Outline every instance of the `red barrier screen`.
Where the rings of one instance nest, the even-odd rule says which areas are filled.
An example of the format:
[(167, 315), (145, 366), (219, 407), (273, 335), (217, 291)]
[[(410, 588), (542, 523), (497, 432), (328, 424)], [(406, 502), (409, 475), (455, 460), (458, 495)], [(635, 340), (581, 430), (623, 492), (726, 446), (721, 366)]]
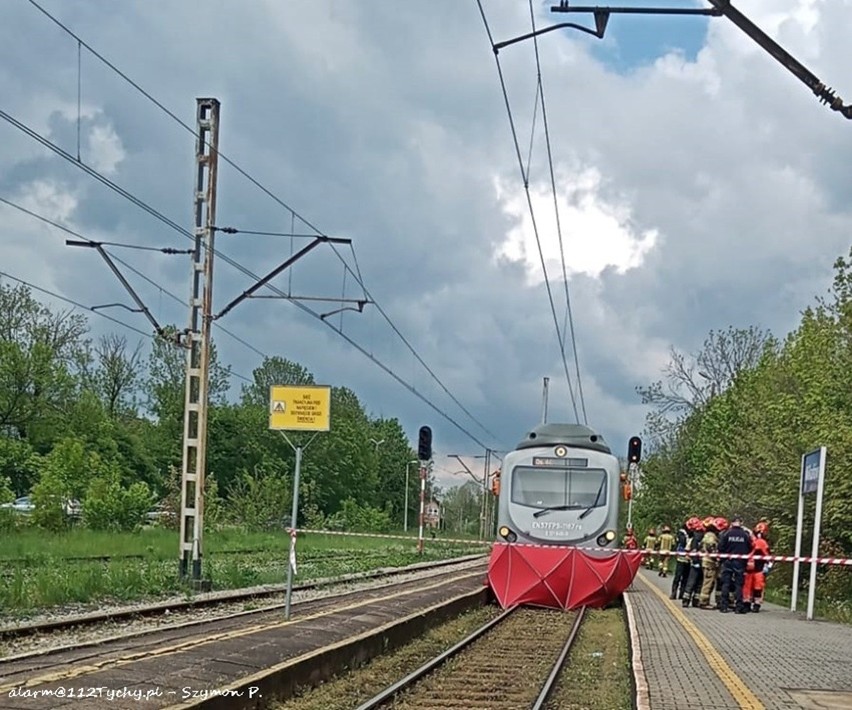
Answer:
[(591, 553), (576, 547), (518, 545), (496, 543), (492, 550), (488, 572), (488, 582), (501, 606), (505, 608), (515, 605), (527, 605), (566, 609), (573, 609), (585, 606), (600, 608), (613, 600), (631, 584), (643, 559), (643, 552), (619, 550), (608, 553)]

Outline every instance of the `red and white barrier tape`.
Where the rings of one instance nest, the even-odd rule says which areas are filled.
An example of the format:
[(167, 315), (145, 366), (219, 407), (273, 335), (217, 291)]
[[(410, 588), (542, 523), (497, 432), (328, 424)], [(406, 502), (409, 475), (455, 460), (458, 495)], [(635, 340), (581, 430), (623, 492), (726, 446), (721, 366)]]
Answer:
[(744, 554), (722, 553), (692, 552), (662, 551), (636, 550), (650, 556), (716, 558), (714, 559), (734, 559), (779, 562), (798, 562), (810, 563), (814, 562), (818, 564), (829, 565), (852, 566), (852, 559), (848, 558), (828, 557), (817, 557), (785, 555), (760, 555)]
[[(335, 531), (316, 529), (311, 529), (299, 528), (298, 533), (304, 533), (330, 535), (353, 537), (361, 537), (396, 540), (411, 542), (417, 542), (417, 537), (401, 535), (357, 532)], [(444, 543), (459, 544), (475, 546), (491, 546), (492, 540), (485, 541), (464, 539), (442, 538), (432, 538), (430, 537), (423, 540), (435, 543)]]
[[(815, 563), (824, 565), (852, 566), (852, 558), (794, 556), (790, 555), (762, 555), (695, 552), (660, 551), (654, 550), (596, 547), (581, 547), (586, 552), (633, 552), (651, 556), (682, 557), (707, 557), (717, 559), (751, 559), (758, 561)], [(361, 537), (416, 542), (417, 538), (409, 536), (388, 534), (339, 531), (300, 528), (296, 530), (288, 528), (291, 536), (300, 533), (331, 535), (347, 537)], [(502, 545), (516, 547), (552, 548), (556, 545), (533, 543), (511, 543), (498, 540), (481, 541), (477, 540), (446, 538), (425, 539), (433, 543), (444, 543), (480, 546)]]

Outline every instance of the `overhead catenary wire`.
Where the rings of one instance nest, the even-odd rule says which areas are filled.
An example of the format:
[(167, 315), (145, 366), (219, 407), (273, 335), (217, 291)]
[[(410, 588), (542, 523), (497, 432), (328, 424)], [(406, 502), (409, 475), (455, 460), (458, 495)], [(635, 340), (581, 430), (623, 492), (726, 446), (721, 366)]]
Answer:
[(555, 217), (566, 304), (566, 311), (575, 366), (575, 372), (578, 392), (584, 423), (588, 424), (577, 349), (575, 332), (568, 279), (563, 238), (556, 186), (549, 127), (546, 108), (545, 94), (543, 84), (538, 39), (536, 33), (535, 17), (532, 0), (529, 0), (530, 17), (532, 29), (536, 63), (537, 85), (537, 94), (540, 98), (542, 118), (546, 145), (550, 181)]
[[(289, 299), (287, 294), (271, 284), (265, 285), (279, 296), (289, 300), (304, 312), (312, 316), (328, 327), (369, 359), (428, 406), (480, 446), (486, 448), (485, 444), (454, 419), (405, 381), (393, 370), (325, 319), (320, 314), (297, 300)], [(92, 241), (77, 232), (14, 203), (0, 196), (0, 201), (72, 235), (84, 240)], [(179, 302), (186, 305), (180, 298), (113, 255), (112, 257)], [(268, 356), (220, 326), (223, 331), (264, 357)], [(74, 302), (79, 307), (106, 317), (119, 323), (120, 322), (90, 307)], [(251, 278), (258, 279), (256, 275), (241, 265), (235, 265)], [(239, 378), (251, 382), (255, 380), (235, 373), (232, 373)], [(135, 331), (152, 338), (152, 334), (130, 327)]]
[[(184, 129), (197, 138), (197, 132), (195, 128), (183, 120), (149, 92), (96, 50), (35, 0), (28, 0), (32, 5), (94, 56)], [(219, 158), (231, 167), (262, 192), (290, 213), (292, 219), (298, 218), (304, 225), (315, 231), (317, 236), (327, 236), (322, 231), (224, 153), (217, 151)], [(73, 160), (85, 171), (138, 206), (186, 236), (193, 239), (191, 234), (142, 201), (128, 193), (88, 166)], [(493, 438), (497, 438), (453, 396), (431, 368), (429, 368), (407, 339), (402, 339), (406, 347), (456, 405), (484, 431)], [(402, 338), (399, 330), (373, 297), (367, 291), (356, 260), (357, 274), (333, 246), (333, 251), (343, 264), (345, 269), (350, 272), (396, 334)], [(215, 249), (214, 253), (232, 266), (247, 275), (252, 274), (234, 260)], [(31, 136), (64, 157), (62, 149), (32, 131)], [(0, 110), (0, 116), (8, 121), (11, 117)], [(291, 232), (295, 237), (295, 229), (291, 228)], [(31, 131), (18, 126), (27, 133)]]
[(548, 273), (529, 185), (529, 175), (525, 172), (521, 151), (520, 144), (503, 71), (493, 37), (481, 0), (476, 0), (487, 35), (493, 51), (504, 102), (508, 117), (517, 160), (523, 183), (529, 215), (540, 259), (547, 294), (559, 346), (562, 364), (576, 421), (579, 423), (580, 419), (565, 350), (565, 340), (560, 326)]
[[(46, 288), (37, 285), (4, 271), (0, 271), (0, 277), (8, 278), (29, 288), (36, 291), (57, 299), (79, 309), (90, 312), (147, 338), (155, 340), (156, 336), (150, 332), (144, 331), (138, 328), (113, 317), (103, 312), (96, 306), (88, 306), (61, 294)], [(239, 373), (228, 367), (229, 373), (240, 379), (250, 383), (254, 383), (253, 379)]]
[[(0, 196), (0, 202), (79, 239), (93, 243), (99, 243), (68, 227), (24, 207), (12, 201)], [(187, 302), (124, 260), (114, 254), (110, 254), (111, 258), (116, 261), (148, 283), (167, 295), (182, 306), (189, 307)], [(267, 354), (220, 324), (214, 322), (214, 326), (237, 342), (264, 358), (269, 358)], [(99, 242), (105, 245), (106, 242)]]

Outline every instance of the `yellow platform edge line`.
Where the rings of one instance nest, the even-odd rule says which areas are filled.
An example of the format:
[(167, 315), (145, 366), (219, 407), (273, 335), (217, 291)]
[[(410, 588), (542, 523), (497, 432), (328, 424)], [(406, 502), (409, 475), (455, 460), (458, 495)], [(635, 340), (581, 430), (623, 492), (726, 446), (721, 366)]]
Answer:
[(697, 627), (666, 595), (652, 583), (637, 573), (637, 577), (655, 594), (661, 599), (675, 618), (692, 638), (712, 669), (720, 679), (743, 710), (766, 710), (764, 705), (730, 666), (716, 649), (710, 641)]

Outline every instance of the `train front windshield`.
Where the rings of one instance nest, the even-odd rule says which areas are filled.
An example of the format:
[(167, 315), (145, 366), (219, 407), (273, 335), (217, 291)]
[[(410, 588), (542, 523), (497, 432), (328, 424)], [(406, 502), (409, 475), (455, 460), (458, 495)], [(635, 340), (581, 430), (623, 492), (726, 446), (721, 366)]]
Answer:
[(605, 505), (607, 500), (606, 473), (603, 469), (573, 468), (540, 468), (528, 466), (518, 466), (512, 472), (512, 503), (538, 508), (547, 507), (558, 507), (562, 509), (586, 509)]

